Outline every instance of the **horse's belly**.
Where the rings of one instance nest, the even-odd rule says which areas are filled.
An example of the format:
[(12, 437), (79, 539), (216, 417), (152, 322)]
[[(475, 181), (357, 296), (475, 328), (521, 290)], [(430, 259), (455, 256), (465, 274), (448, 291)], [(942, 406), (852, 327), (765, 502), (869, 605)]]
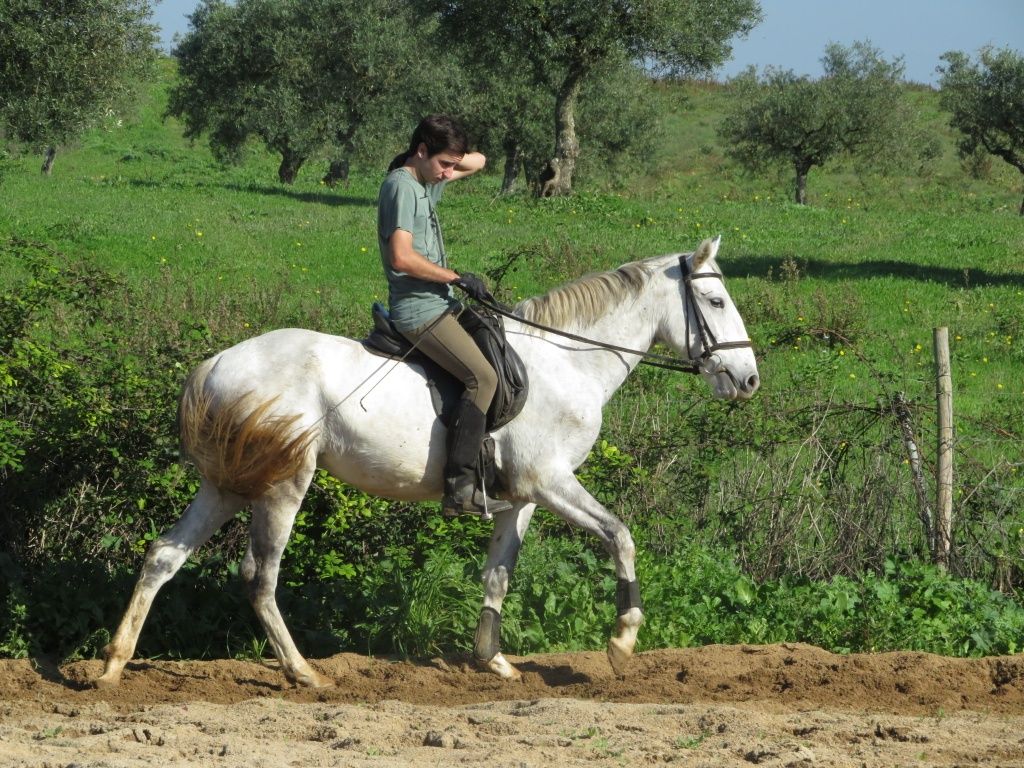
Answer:
[(335, 451), (328, 445), (318, 458), (318, 465), (340, 480), (367, 493), (397, 500), (412, 501), (439, 499), (442, 492), (445, 451), (445, 436), (443, 430), (438, 430), (439, 434), (432, 436), (431, 431), (377, 422), (371, 429), (350, 430), (343, 440), (343, 447)]
[(437, 422), (423, 377), (407, 367), (369, 354), (360, 344), (344, 339), (327, 339), (317, 351), (319, 379), (324, 383), (321, 395), (324, 411), (318, 465), (342, 481), (368, 493), (398, 500), (419, 501), (441, 497), (446, 432)]

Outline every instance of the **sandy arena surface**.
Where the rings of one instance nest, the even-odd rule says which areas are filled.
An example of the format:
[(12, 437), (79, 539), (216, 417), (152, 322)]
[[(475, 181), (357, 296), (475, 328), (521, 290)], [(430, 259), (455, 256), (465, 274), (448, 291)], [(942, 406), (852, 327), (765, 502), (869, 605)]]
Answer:
[(614, 677), (602, 653), (511, 657), (524, 674), (521, 683), (505, 683), (476, 669), (464, 659), (402, 661), (345, 654), (311, 662), (337, 684), (319, 692), (290, 688), (274, 667), (240, 661), (132, 662), (119, 689), (99, 692), (88, 684), (100, 673), (101, 662), (81, 662), (60, 667), (24, 661), (0, 661), (0, 765), (4, 768), (122, 768), (138, 766), (296, 767), (337, 766), (487, 766), (491, 768), (646, 765), (811, 767), (818, 766), (1024, 766), (1024, 656), (967, 660), (912, 653), (837, 656), (810, 646), (784, 644), (653, 651), (637, 655), (627, 677)]

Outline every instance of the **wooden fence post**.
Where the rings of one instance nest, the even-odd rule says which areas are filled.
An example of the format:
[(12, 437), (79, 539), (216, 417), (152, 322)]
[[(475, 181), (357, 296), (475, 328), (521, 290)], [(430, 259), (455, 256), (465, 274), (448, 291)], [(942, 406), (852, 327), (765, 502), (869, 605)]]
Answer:
[(936, 389), (938, 420), (938, 444), (936, 468), (936, 513), (932, 556), (935, 563), (944, 569), (948, 569), (951, 543), (953, 479), (953, 445), (952, 382), (947, 327), (934, 328), (933, 343), (936, 371)]

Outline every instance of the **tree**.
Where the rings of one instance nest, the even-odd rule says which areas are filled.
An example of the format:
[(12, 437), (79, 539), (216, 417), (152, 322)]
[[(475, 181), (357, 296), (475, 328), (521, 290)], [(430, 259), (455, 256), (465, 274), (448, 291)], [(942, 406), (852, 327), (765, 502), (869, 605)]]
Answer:
[[(943, 108), (951, 112), (950, 126), (962, 133), (957, 147), (963, 157), (970, 157), (980, 150), (999, 157), (1024, 174), (1024, 57), (1008, 49), (983, 48), (980, 54), (980, 62), (976, 64), (964, 53), (957, 51), (948, 52), (941, 57), (946, 66), (940, 66), (940, 101)], [(1024, 217), (1024, 200), (1018, 213)]]
[(167, 114), (183, 119), (186, 137), (195, 138), (207, 133), (211, 152), (222, 161), (235, 160), (250, 137), (260, 138), (266, 148), (282, 157), (277, 174), (281, 183), (293, 183), (302, 165), (313, 155), (327, 154), (333, 166), (326, 179), (332, 182), (344, 176), (349, 158), (371, 139), (378, 147), (392, 143), (390, 135), (400, 128), (407, 138), (413, 123), (411, 93), (428, 93), (415, 52), (424, 39), (412, 23), (406, 1), (386, 0), (370, 4), (356, 0), (240, 0), (232, 5), (220, 0), (205, 0), (190, 17), (191, 28), (175, 49), (181, 79), (171, 92)]
[(576, 170), (578, 177), (603, 178), (613, 181), (626, 179), (629, 175), (647, 171), (654, 166), (658, 145), (663, 136), (662, 112), (666, 100), (654, 97), (657, 86), (648, 72), (632, 62), (623, 62), (619, 67), (611, 68), (598, 78), (593, 78), (582, 86), (579, 105), (580, 119), (579, 137), (581, 153)]
[(150, 77), (157, 58), (155, 27), (149, 23), (152, 8), (148, 0), (64, 0), (58, 4), (46, 0), (0, 0), (0, 136), (46, 154), (42, 171), (50, 174), (57, 149), (127, 104), (138, 83)]
[(537, 88), (530, 75), (514, 65), (507, 52), (486, 60), (472, 60), (466, 52), (460, 50), (468, 86), (463, 97), (454, 109), (465, 125), (476, 147), (488, 156), (490, 166), (495, 167), (501, 159), (505, 163), (500, 195), (513, 192), (523, 169), (527, 170), (527, 179), (532, 181), (529, 173), (534, 164), (539, 162), (538, 148), (545, 146), (548, 133), (543, 126), (543, 121), (550, 112), (550, 97), (545, 90)]
[[(512, 193), (522, 171), (531, 190), (539, 195), (542, 185), (541, 174), (550, 152), (550, 132), (547, 126), (553, 103), (552, 94), (536, 85), (528, 74), (499, 59), (485, 64), (474, 63), (466, 66), (470, 97), (458, 104), (457, 110), (480, 149), (497, 162), (503, 157), (504, 169), (501, 194)], [(579, 109), (582, 124), (578, 140), (584, 154), (577, 168), (578, 173), (600, 173), (599, 167), (618, 177), (625, 168), (635, 168), (652, 155), (651, 148), (661, 134), (656, 107), (650, 98), (650, 78), (635, 64), (624, 61), (620, 67), (611, 68), (601, 77), (592, 79), (581, 87)]]
[(768, 68), (762, 81), (753, 67), (730, 81), (733, 90), (732, 103), (718, 133), (728, 144), (727, 153), (750, 171), (759, 171), (778, 163), (789, 163), (795, 172), (795, 202), (805, 205), (807, 176), (811, 169), (844, 155), (882, 155), (898, 145), (909, 122), (901, 84), (903, 70), (902, 59), (886, 62), (868, 42), (861, 42), (848, 48), (835, 44), (828, 46), (822, 60), (824, 76), (816, 80), (787, 71)]
[(190, 16), (190, 29), (173, 51), (179, 66), (179, 80), (170, 93), (167, 114), (183, 119), (186, 137), (195, 138), (208, 132), (211, 151), (221, 161), (237, 160), (243, 146), (252, 134), (258, 136), (268, 149), (282, 156), (277, 175), (282, 183), (291, 183), (326, 129), (324, 115), (311, 110), (303, 91), (314, 75), (311, 67), (309, 30), (298, 29), (294, 23), (299, 4), (294, 1), (242, 0), (235, 6), (219, 0), (206, 0)]
[(573, 176), (579, 155), (579, 142), (576, 131), (577, 106), (583, 84), (625, 60), (639, 62), (677, 74), (706, 71), (725, 60), (730, 52), (729, 40), (735, 35), (748, 32), (761, 17), (757, 0), (596, 0), (587, 4), (574, 0), (419, 0), (426, 8), (438, 12), (445, 33), (467, 46), (476, 62), (508, 57), (514, 70), (528, 72), (537, 85), (546, 89), (554, 98), (555, 148), (541, 176), (541, 195), (571, 194)]

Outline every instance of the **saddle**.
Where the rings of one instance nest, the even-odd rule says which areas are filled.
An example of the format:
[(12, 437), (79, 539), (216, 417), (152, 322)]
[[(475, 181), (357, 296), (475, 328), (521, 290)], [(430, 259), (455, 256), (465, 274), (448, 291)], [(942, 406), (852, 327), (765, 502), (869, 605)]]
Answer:
[[(501, 316), (483, 306), (464, 306), (457, 319), (474, 340), (497, 374), (498, 386), (487, 415), (487, 430), (492, 431), (508, 423), (523, 409), (528, 392), (528, 377), (520, 357), (507, 342)], [(372, 306), (373, 330), (361, 342), (370, 353), (391, 358), (400, 358), (423, 368), (436, 413), (446, 427), (464, 389), (461, 382), (426, 356), (414, 349), (409, 341), (396, 330), (386, 308), (377, 301)]]

